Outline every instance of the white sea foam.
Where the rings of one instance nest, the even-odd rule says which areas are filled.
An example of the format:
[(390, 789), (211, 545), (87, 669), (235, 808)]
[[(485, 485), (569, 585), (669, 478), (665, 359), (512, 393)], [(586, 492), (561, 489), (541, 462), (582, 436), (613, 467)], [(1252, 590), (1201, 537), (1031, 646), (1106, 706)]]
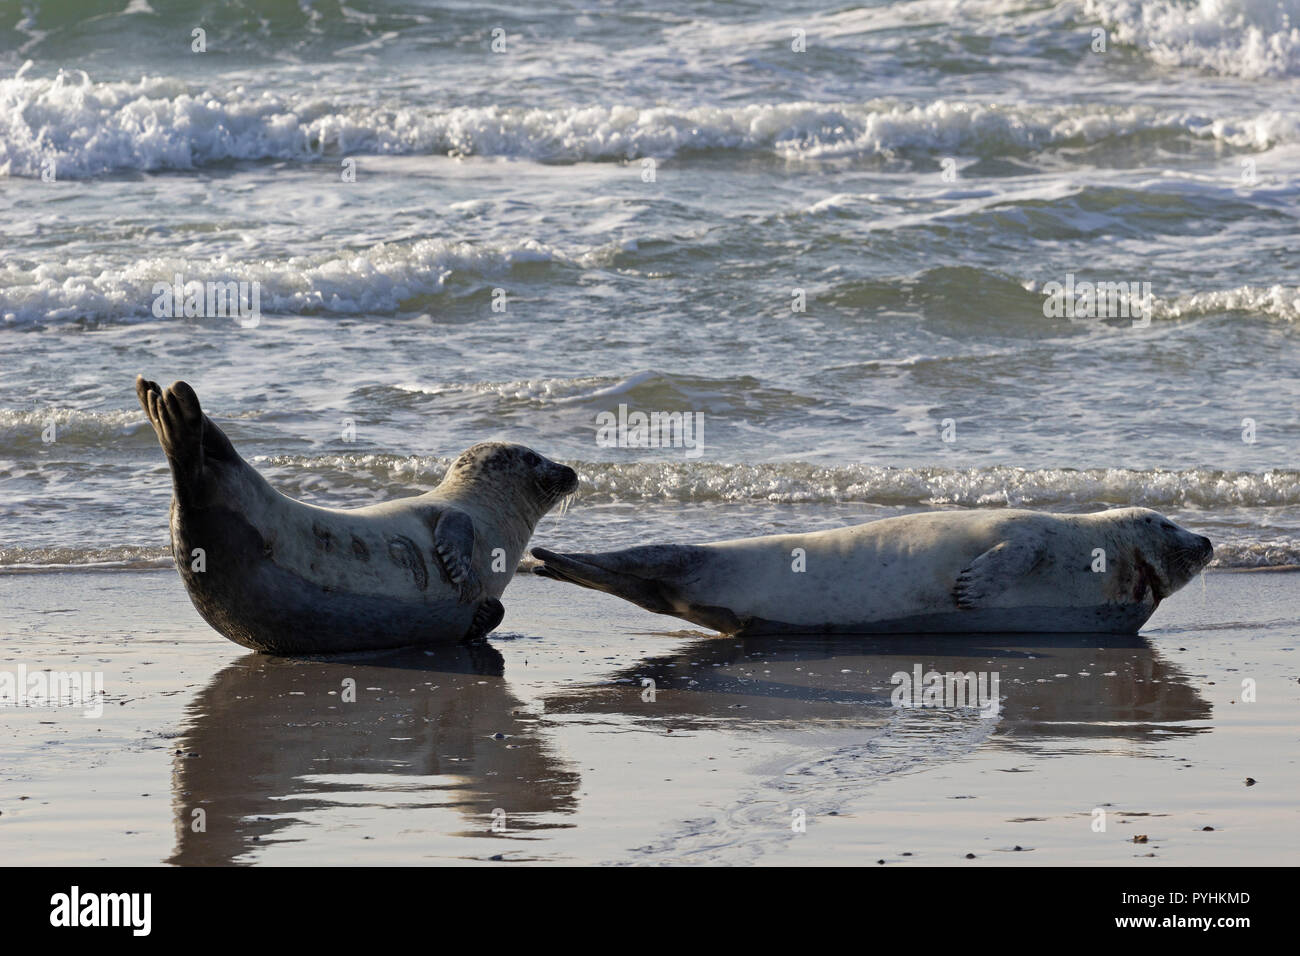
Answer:
[(151, 317), (155, 283), (171, 284), (178, 273), (186, 281), (259, 282), (261, 309), (270, 314), (393, 314), (414, 297), (438, 293), (455, 273), (476, 277), (504, 274), (521, 262), (573, 262), (559, 252), (531, 239), (513, 245), (477, 244), (427, 238), (409, 243), (383, 243), (341, 255), (247, 260), (222, 257), (211, 260), (153, 256), (122, 265), (90, 256), (30, 265), (11, 258), (0, 266), (0, 323), (25, 324), (64, 319), (108, 320)]
[(305, 160), (356, 153), (485, 155), (567, 162), (673, 156), (685, 150), (742, 150), (768, 152), (792, 160), (930, 150), (984, 154), (1034, 150), (1158, 131), (1216, 140), (1238, 148), (1257, 150), (1300, 138), (1300, 120), (1278, 112), (1230, 118), (1129, 107), (1006, 106), (948, 101), (914, 105), (876, 101), (865, 103), (801, 103), (687, 107), (611, 105), (542, 109), (464, 106), (441, 110), (403, 106), (341, 106), (333, 99), (232, 89), (210, 90), (168, 79), (146, 78), (136, 82), (94, 82), (82, 71), (61, 72), (54, 78), (31, 78), (21, 75), (0, 82), (0, 176), (37, 177), (51, 162), (58, 178), (85, 178), (118, 171), (184, 170), (229, 160)]
[(1268, 287), (1240, 286), (1232, 289), (1194, 292), (1164, 298), (1155, 297), (1152, 302), (1152, 317), (1157, 320), (1191, 318), (1229, 312), (1244, 312), (1255, 315), (1265, 315), (1293, 322), (1300, 321), (1300, 287), (1276, 285)]
[(1300, 0), (1107, 0), (1084, 0), (1084, 14), (1104, 23), (1119, 43), (1139, 48), (1161, 65), (1200, 68), (1223, 74), (1252, 78), (1300, 75)]
[[(665, 461), (630, 463), (569, 461), (583, 480), (583, 501), (656, 500), (706, 502), (764, 501), (783, 504), (856, 502), (888, 506), (1024, 507), (1060, 509), (1140, 505), (1159, 509), (1280, 508), (1300, 507), (1300, 472), (1289, 470), (1254, 472), (1195, 469), (1191, 470), (966, 468), (901, 468), (864, 464), (829, 466), (802, 462), (740, 463)], [(451, 460), (438, 457), (352, 454), (312, 456), (284, 455), (257, 458), (254, 463), (291, 473), (371, 475), (400, 482), (416, 478), (436, 482)]]
[[(475, 244), (439, 239), (426, 239), (382, 244), (338, 254), (268, 259), (149, 257), (127, 263), (90, 256), (33, 264), (12, 257), (0, 265), (0, 325), (28, 325), (64, 321), (152, 320), (156, 283), (172, 284), (177, 273), (187, 282), (259, 282), (262, 312), (272, 315), (393, 315), (419, 306), (420, 297), (441, 293), (456, 275), (471, 281), (506, 275), (521, 263), (548, 263), (569, 268), (588, 268), (606, 263), (623, 245), (561, 249), (528, 239), (514, 244)], [(1293, 322), (1300, 321), (1300, 286), (1241, 286), (1219, 290), (1197, 290), (1152, 298), (1152, 317), (1159, 322), (1235, 312)], [(639, 384), (635, 381), (593, 394), (571, 396), (570, 402), (606, 396)]]
[(58, 547), (38, 548), (0, 548), (0, 574), (19, 573), (54, 572), (66, 570), (87, 570), (106, 571), (168, 569), (175, 565), (169, 548), (155, 547), (123, 546), (99, 548)]

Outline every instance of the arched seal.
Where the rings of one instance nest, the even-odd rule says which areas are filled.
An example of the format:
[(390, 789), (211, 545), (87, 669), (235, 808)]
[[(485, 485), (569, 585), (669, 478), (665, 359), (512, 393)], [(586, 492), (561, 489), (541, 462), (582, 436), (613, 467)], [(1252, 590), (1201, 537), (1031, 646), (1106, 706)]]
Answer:
[(1180, 528), (1153, 510), (1133, 508), (1082, 515), (1062, 515), (1019, 510), (922, 513), (812, 534), (786, 534), (695, 545), (649, 546), (596, 554), (558, 554), (538, 547), (531, 553), (542, 562), (535, 573), (618, 595), (644, 608), (728, 633), (823, 632), (861, 633), (1046, 632), (1136, 633), (1163, 599), (1181, 587), (1206, 564), (1214, 552), (1208, 539)]
[(423, 495), (351, 510), (335, 510), (308, 505), (280, 494), (237, 453), (226, 436), (202, 411), (192, 387), (179, 381), (166, 390), (140, 377), (136, 383), (137, 395), (160, 441), (172, 471), (174, 496), (169, 517), (174, 558), (194, 605), (209, 624), (232, 641), (254, 650), (282, 654), (323, 653), (454, 642), (482, 637), (499, 624), (505, 610), (499, 600), (540, 517), (578, 486), (575, 472), (518, 445), (482, 442), (457, 457), (439, 486)]

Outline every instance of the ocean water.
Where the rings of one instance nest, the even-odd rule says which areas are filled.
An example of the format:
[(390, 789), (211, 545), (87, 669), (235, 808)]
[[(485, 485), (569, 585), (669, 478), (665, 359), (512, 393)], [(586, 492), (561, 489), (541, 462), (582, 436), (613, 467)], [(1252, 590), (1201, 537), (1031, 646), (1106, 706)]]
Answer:
[[(921, 509), (1021, 506), (1066, 511), (1145, 504), (1213, 538), (1218, 568), (1300, 565), (1300, 238), (1300, 0), (919, 0), (827, 8), (819, 4), (571, 2), (523, 12), (496, 5), (388, 0), (241, 2), (0, 0), (0, 572), (167, 567), (167, 467), (133, 394), (133, 377), (189, 381), (238, 449), (287, 493), (329, 506), (360, 505), (429, 488), (456, 452), (485, 437), (520, 441), (578, 468), (584, 484), (573, 510), (542, 522), (535, 541), (590, 549), (825, 527)], [(686, 414), (703, 425), (692, 447), (610, 447), (598, 440), (599, 416), (619, 410)], [(239, 281), (258, 291), (259, 319), (157, 314), (158, 285)], [(1131, 283), (1142, 311), (1098, 319), (1052, 313), (1045, 291), (1066, 283)]]

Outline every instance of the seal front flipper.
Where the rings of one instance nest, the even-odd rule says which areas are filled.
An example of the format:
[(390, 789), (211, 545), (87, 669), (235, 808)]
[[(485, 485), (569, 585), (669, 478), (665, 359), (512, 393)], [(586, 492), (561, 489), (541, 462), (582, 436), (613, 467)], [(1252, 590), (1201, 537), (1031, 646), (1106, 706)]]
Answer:
[(484, 638), (499, 625), (504, 616), (505, 610), (503, 604), (495, 598), (487, 598), (482, 601), (477, 610), (469, 628), (462, 639), (462, 643), (468, 643), (478, 641)]
[[(465, 603), (473, 599), (482, 590), (472, 563), (474, 551), (475, 535), (472, 519), (465, 512), (454, 509), (442, 511), (434, 529), (434, 546), (439, 562), (450, 581), (459, 588), (459, 602)], [(499, 616), (488, 630), (499, 622)]]
[(964, 610), (970, 610), (985, 605), (988, 600), (1005, 589), (1011, 582), (1029, 573), (1045, 556), (1047, 543), (1039, 539), (1017, 540), (1005, 540), (977, 557), (958, 575), (952, 591), (958, 607)]

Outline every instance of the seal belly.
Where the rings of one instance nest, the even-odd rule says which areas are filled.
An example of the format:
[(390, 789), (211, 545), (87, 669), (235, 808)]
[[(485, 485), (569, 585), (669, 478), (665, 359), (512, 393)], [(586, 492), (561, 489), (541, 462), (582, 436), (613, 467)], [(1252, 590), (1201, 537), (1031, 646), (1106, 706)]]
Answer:
[(896, 534), (888, 519), (870, 524), (810, 534), (793, 534), (724, 542), (702, 546), (716, 557), (710, 573), (682, 589), (690, 603), (717, 603), (733, 609), (741, 619), (785, 622), (793, 626), (822, 630), (827, 622), (853, 622), (855, 626), (957, 610), (952, 595), (953, 582), (969, 559), (989, 546), (985, 536), (971, 536), (971, 540), (950, 540), (941, 548), (917, 544), (912, 537)]
[(743, 636), (808, 633), (864, 634), (1063, 633), (1136, 634), (1154, 611), (1154, 605), (1131, 605), (1101, 604), (1088, 607), (1058, 606), (1023, 606), (934, 613), (860, 621), (835, 619), (815, 624), (753, 618), (737, 633)]
[[(1050, 554), (1039, 561), (1031, 572), (1002, 582), (1003, 586), (975, 608), (960, 607), (953, 590), (964, 569), (1015, 529), (994, 524), (971, 535), (960, 525), (941, 540), (924, 542), (867, 525), (835, 532), (754, 539), (717, 546), (716, 573), (704, 579), (705, 586), (686, 590), (692, 604), (713, 600), (733, 610), (743, 633), (812, 632), (854, 633), (1053, 632), (1076, 633), (1136, 633), (1156, 609), (1150, 594), (1132, 594), (1129, 585), (1115, 586), (1116, 577), (1091, 573), (1083, 559), (1072, 563)], [(792, 552), (802, 547), (806, 570), (794, 571)], [(721, 602), (709, 591), (726, 581)], [(764, 573), (756, 579), (756, 566), (761, 563)]]
[[(239, 512), (217, 506), (192, 512), (179, 508), (173, 518), (173, 547), (175, 560), (193, 604), (207, 622), (231, 640), (251, 649), (272, 653), (326, 653), (351, 649), (459, 642), (473, 622), (476, 605), (460, 603), (441, 587), (404, 597), (346, 589), (325, 581), (309, 579), (294, 569), (283, 567), (274, 560), (274, 550), (268, 539)], [(346, 554), (330, 556), (336, 561), (364, 561), (371, 547), (355, 548), (349, 535)], [(201, 548), (201, 561), (193, 554)]]

